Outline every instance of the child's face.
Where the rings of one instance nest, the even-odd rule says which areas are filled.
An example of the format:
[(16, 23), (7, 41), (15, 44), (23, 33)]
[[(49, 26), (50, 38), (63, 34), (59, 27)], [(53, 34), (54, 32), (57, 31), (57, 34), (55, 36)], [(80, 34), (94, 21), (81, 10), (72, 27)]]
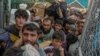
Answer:
[(58, 31), (62, 29), (62, 25), (58, 24), (54, 24), (56, 25), (54, 26), (56, 31)]
[(53, 39), (52, 43), (53, 47), (57, 49), (62, 45), (62, 41), (57, 39)]

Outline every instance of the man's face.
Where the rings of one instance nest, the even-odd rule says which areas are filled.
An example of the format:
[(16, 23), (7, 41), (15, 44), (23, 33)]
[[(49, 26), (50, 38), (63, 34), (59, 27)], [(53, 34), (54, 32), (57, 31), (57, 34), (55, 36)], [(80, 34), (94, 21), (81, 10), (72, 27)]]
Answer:
[(25, 44), (29, 43), (30, 44), (34, 44), (34, 42), (36, 42), (38, 38), (38, 34), (37, 31), (32, 31), (24, 30), (22, 33), (23, 43)]
[(48, 31), (52, 26), (51, 21), (49, 20), (47, 21), (43, 21), (43, 25), (42, 25), (45, 31)]
[(55, 46), (53, 47), (57, 49), (62, 45), (62, 41), (57, 39), (55, 39), (52, 41), (52, 45)]
[(16, 25), (19, 27), (23, 27), (24, 23), (25, 25), (26, 20), (22, 17), (16, 17), (15, 22), (16, 20)]

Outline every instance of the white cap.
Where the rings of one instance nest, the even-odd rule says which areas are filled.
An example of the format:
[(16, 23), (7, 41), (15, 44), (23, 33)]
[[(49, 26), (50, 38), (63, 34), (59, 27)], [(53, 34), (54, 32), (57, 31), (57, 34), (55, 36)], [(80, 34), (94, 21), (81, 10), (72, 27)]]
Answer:
[(24, 23), (27, 24), (31, 23), (35, 25), (39, 28), (40, 28), (40, 25), (36, 22), (28, 22)]
[(27, 8), (27, 4), (23, 3), (21, 3), (20, 5), (19, 3), (19, 8), (22, 9), (26, 9)]

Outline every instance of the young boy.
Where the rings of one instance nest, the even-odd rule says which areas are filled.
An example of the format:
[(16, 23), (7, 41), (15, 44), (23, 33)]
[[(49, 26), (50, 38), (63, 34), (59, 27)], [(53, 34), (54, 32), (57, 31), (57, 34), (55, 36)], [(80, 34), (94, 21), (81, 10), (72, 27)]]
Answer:
[(63, 21), (59, 20), (56, 20), (54, 26), (54, 30), (57, 31), (64, 29), (63, 28)]
[(51, 45), (45, 48), (44, 47), (46, 54), (47, 52), (47, 56), (64, 56), (64, 47), (63, 49), (62, 44), (64, 39), (64, 35), (61, 33), (56, 31), (56, 33), (55, 31), (52, 38), (52, 42)]
[(66, 35), (64, 31), (63, 30), (63, 21), (59, 20), (56, 20), (54, 26), (54, 30), (57, 31), (61, 31), (59, 32), (64, 34), (64, 42), (66, 42)]

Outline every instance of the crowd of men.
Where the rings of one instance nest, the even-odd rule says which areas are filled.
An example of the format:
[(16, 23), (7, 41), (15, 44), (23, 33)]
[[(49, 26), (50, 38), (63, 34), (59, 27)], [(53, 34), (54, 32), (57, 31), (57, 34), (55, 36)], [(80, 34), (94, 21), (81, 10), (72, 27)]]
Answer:
[(72, 6), (67, 6), (67, 5), (64, 1), (60, 2), (56, 2), (58, 1), (51, 3), (52, 5), (47, 8), (46, 7), (44, 13), (45, 13), (44, 17), (42, 17), (38, 15), (36, 15), (36, 11), (33, 9), (29, 10), (30, 14), (29, 16), (28, 12), (24, 9), (20, 9), (22, 8), (17, 9), (14, 14), (14, 23), (12, 23), (8, 26), (5, 29), (7, 33), (8, 31), (10, 34), (9, 33), (10, 37), (9, 35), (10, 40), (8, 41), (10, 41), (10, 45), (8, 48), (6, 41), (2, 40), (0, 40), (0, 53), (3, 53), (1, 54), (0, 55), (5, 56), (76, 56), (78, 51), (80, 36), (81, 38), (82, 31), (84, 24), (86, 15), (86, 11), (85, 14), (82, 10), (82, 12), (77, 9), (70, 7)]

